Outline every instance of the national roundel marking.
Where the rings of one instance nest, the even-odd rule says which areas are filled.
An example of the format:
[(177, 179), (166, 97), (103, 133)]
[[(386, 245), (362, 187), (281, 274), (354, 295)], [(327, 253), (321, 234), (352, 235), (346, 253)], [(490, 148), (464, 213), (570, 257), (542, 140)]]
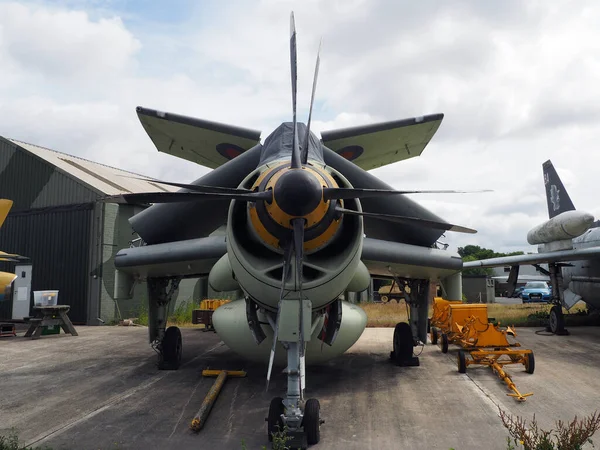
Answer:
[(352, 161), (361, 156), (364, 151), (364, 150), (361, 146), (355, 145), (350, 145), (352, 146), (347, 146), (337, 151), (338, 154), (346, 159), (350, 161)]
[(242, 154), (245, 150), (240, 147), (229, 143), (221, 143), (216, 146), (217, 152), (222, 156), (229, 160), (233, 159), (238, 156)]

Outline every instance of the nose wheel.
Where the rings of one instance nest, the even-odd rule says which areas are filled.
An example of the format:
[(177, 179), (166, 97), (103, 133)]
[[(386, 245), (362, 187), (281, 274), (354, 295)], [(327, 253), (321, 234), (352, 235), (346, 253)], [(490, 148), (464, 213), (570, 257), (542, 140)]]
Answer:
[[(291, 430), (285, 425), (286, 411), (282, 397), (276, 397), (271, 400), (267, 419), (268, 438), (269, 442), (274, 442), (274, 436), (282, 436), (286, 441), (286, 448), (300, 448), (305, 449), (309, 446), (318, 444), (320, 440), (320, 427), (324, 422), (320, 417), (320, 404), (318, 400), (313, 398), (307, 400), (302, 411), (301, 427), (299, 429)], [(293, 416), (293, 420), (297, 420), (297, 413)]]
[(312, 398), (307, 400), (304, 410), (303, 425), (307, 440), (308, 445), (314, 445), (318, 443), (320, 439), (320, 427), (321, 423), (320, 414), (320, 405), (317, 399)]

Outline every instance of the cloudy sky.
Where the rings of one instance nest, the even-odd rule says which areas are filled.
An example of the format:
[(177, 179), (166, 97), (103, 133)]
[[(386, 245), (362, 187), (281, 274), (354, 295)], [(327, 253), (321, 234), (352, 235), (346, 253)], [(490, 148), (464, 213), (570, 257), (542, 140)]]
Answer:
[(462, 195), (422, 195), (417, 199), (447, 221), (479, 229), (478, 235), (447, 234), (444, 240), (453, 248), (471, 243), (502, 251), (536, 251), (525, 242), (528, 229), (547, 219), (541, 164), (551, 158), (576, 207), (600, 216), (595, 177), (599, 166), (600, 108), (600, 6), (595, 0), (410, 1), (399, 0), (217, 1), (71, 0), (0, 2), (0, 135), (17, 139), (162, 179), (190, 181), (207, 172), (205, 168), (158, 153), (134, 114), (137, 105), (263, 130), (263, 138), (280, 123), (291, 119), (288, 40), (290, 10), (295, 12), (298, 35), (299, 118), (306, 120), (314, 61), (320, 37), (323, 41), (316, 107), (313, 115), (315, 131), (444, 112), (442, 125), (422, 156), (372, 171), (397, 189), (494, 189), (493, 193)]

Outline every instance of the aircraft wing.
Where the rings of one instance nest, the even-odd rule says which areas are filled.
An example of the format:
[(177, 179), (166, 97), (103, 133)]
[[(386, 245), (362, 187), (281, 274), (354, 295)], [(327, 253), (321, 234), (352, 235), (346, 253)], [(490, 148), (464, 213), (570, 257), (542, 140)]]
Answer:
[(183, 276), (207, 276), (213, 266), (227, 251), (225, 236), (210, 236), (202, 238), (129, 248), (120, 250), (115, 257), (115, 267), (119, 270), (142, 278), (149, 277), (157, 277), (178, 275)]
[[(224, 236), (210, 236), (202, 238), (122, 249), (115, 255), (115, 267), (121, 271), (144, 278), (178, 275), (183, 276), (197, 276), (208, 275), (213, 265), (228, 251)], [(363, 242), (362, 259), (372, 275), (387, 277), (394, 275), (401, 277), (439, 279), (460, 271), (463, 266), (461, 258), (446, 251), (430, 248), (370, 238), (366, 238)]]
[(463, 263), (463, 269), (482, 267), (484, 268), (488, 267), (509, 266), (521, 265), (538, 264), (553, 262), (564, 262), (600, 258), (600, 246), (593, 247), (559, 251), (512, 256), (493, 258), (483, 260), (473, 261)]
[(368, 170), (384, 166), (399, 161), (421, 155), (424, 149), (438, 129), (444, 116), (443, 113), (419, 117), (348, 128), (320, 132), (322, 141), (324, 145), (363, 169)]
[(460, 271), (463, 266), (462, 259), (456, 254), (443, 250), (371, 238), (364, 238), (361, 259), (373, 276), (389, 277), (393, 275), (400, 277), (411, 278), (440, 279)]
[(261, 132), (254, 130), (218, 123), (176, 114), (163, 112), (138, 106), (136, 109), (140, 122), (159, 151), (214, 169), (234, 158), (259, 143)]

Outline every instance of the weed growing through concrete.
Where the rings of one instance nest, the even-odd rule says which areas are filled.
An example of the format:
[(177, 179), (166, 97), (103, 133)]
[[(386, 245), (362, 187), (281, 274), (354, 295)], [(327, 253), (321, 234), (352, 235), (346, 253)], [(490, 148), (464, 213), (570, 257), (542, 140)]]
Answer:
[(193, 310), (199, 308), (199, 302), (194, 302), (191, 298), (186, 302), (182, 302), (168, 318), (169, 325), (188, 325), (192, 324)]
[(499, 409), (501, 419), (503, 424), (508, 430), (512, 438), (512, 444), (510, 438), (507, 439), (509, 450), (515, 449), (521, 446), (526, 450), (581, 450), (584, 444), (588, 443), (592, 444), (591, 437), (600, 427), (600, 415), (597, 410), (591, 415), (583, 419), (578, 419), (577, 416), (568, 424), (560, 420), (556, 421), (556, 429), (552, 429), (548, 431), (540, 429), (534, 415), (528, 427), (525, 420), (520, 417), (514, 418), (506, 413), (501, 409)]
[[(294, 450), (287, 446), (287, 442), (293, 438), (287, 435), (287, 426), (284, 426), (284, 430), (272, 433), (273, 438), (271, 450)], [(248, 450), (244, 440), (242, 438), (241, 445), (241, 450)], [(267, 450), (267, 446), (262, 446), (260, 450)]]
[(19, 444), (19, 440), (17, 431), (12, 427), (8, 435), (9, 436), (0, 435), (0, 450), (53, 450), (49, 447), (29, 447)]

